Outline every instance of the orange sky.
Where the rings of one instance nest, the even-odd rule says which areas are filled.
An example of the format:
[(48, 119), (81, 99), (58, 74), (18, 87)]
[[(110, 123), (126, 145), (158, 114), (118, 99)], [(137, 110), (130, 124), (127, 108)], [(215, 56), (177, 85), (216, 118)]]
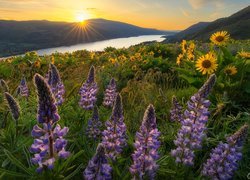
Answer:
[(55, 21), (68, 21), (70, 22), (79, 21), (79, 19), (96, 18), (102, 18), (130, 23), (138, 26), (168, 30), (179, 30), (184, 29), (191, 25), (200, 21), (211, 21), (221, 17), (228, 16), (245, 7), (249, 4), (248, 0), (174, 0), (105, 0), (30, 0), (0, 0), (0, 19), (23, 20), (39, 20), (43, 19)]

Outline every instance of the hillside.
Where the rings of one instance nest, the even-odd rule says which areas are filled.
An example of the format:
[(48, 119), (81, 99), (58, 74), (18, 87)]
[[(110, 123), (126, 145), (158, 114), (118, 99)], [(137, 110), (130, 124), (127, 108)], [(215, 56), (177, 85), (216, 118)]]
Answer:
[(187, 37), (200, 30), (201, 30), (206, 27), (211, 23), (207, 22), (200, 22), (196, 24), (195, 24), (184, 30), (171, 37), (168, 36), (168, 42), (182, 41), (180, 40), (185, 39), (187, 38), (185, 37)]
[(191, 40), (192, 39), (207, 41), (212, 33), (217, 32), (215, 31), (225, 30), (229, 32), (230, 33), (232, 38), (237, 39), (249, 39), (250, 37), (250, 6), (247, 7), (230, 16), (225, 18), (221, 18), (209, 23), (198, 23), (178, 33), (173, 36), (168, 37), (168, 38), (167, 42), (173, 42), (180, 41), (183, 39)]
[(143, 35), (166, 34), (168, 33), (154, 29), (143, 28), (129, 24), (120, 22), (107, 20), (103, 19), (89, 19), (84, 24), (76, 23), (56, 22), (44, 21), (12, 21), (0, 20), (0, 57), (5, 56), (23, 53), (23, 52), (45, 48), (76, 44), (78, 43), (91, 42), (108, 39), (134, 36)]
[[(176, 59), (181, 49), (180, 43), (174, 44), (151, 43), (146, 45), (142, 44), (121, 49), (107, 48), (103, 51), (95, 52), (81, 50), (70, 53), (55, 53), (51, 55), (39, 57), (37, 53), (27, 53), (23, 56), (11, 57), (0, 62), (0, 165), (0, 176), (2, 180), (48, 179), (83, 179), (83, 172), (89, 169), (90, 164), (95, 166), (98, 143), (109, 142), (119, 148), (122, 141), (123, 145), (115, 161), (103, 153), (104, 163), (111, 169), (110, 178), (94, 178), (98, 179), (115, 179), (131, 180), (134, 176), (130, 170), (135, 161), (134, 154), (144, 148), (146, 153), (158, 157), (157, 161), (142, 152), (140, 157), (145, 157), (158, 166), (154, 171), (156, 180), (165, 179), (208, 179), (204, 173), (204, 164), (211, 160), (209, 154), (224, 145), (235, 149), (227, 159), (238, 153), (241, 160), (227, 162), (239, 167), (231, 173), (232, 179), (244, 179), (249, 172), (250, 158), (250, 133), (247, 137), (246, 123), (250, 125), (250, 90), (250, 64), (246, 63), (244, 58), (230, 51), (230, 47), (234, 47), (234, 51), (250, 45), (250, 41), (231, 41), (223, 48), (211, 43), (211, 48), (215, 57), (220, 57), (217, 68), (213, 68), (214, 75), (204, 74), (197, 67), (198, 61), (191, 61), (184, 57), (180, 64), (176, 64)], [(199, 142), (199, 149), (193, 150), (195, 158), (190, 159), (190, 163), (195, 163), (194, 167), (179, 161), (173, 152), (178, 148), (182, 148), (176, 141), (188, 144), (183, 146), (189, 148), (193, 144)], [(194, 52), (197, 57), (205, 57), (207, 47), (195, 42), (197, 48)], [(54, 152), (51, 167), (44, 163), (41, 170), (39, 162), (46, 162), (51, 159), (50, 152)], [(232, 138), (241, 143), (238, 149), (233, 147)], [(42, 153), (43, 161), (35, 161), (37, 156)], [(237, 67), (237, 71), (229, 71), (228, 66)], [(60, 158), (61, 152), (67, 153), (65, 158)], [(227, 155), (228, 147), (220, 151)], [(241, 126), (245, 129), (239, 131)], [(196, 137), (201, 138), (195, 142)], [(209, 76), (208, 81), (202, 86)], [(40, 77), (46, 75), (46, 79)]]

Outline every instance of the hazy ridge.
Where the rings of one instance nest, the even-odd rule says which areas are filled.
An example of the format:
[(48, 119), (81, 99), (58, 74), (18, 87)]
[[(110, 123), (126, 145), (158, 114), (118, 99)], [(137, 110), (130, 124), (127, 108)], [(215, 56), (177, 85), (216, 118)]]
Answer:
[(0, 56), (6, 56), (18, 54), (28, 51), (46, 48), (62, 46), (72, 45), (80, 43), (91, 42), (109, 39), (127, 37), (143, 35), (153, 35), (168, 34), (172, 32), (156, 30), (156, 29), (143, 28), (129, 24), (120, 22), (107, 20), (103, 19), (89, 19), (91, 20), (86, 20), (85, 25), (82, 26), (78, 23), (57, 22), (53, 22), (44, 20), (40, 21), (12, 21), (0, 20)]
[(202, 22), (195, 24), (184, 30), (172, 36), (169, 36), (167, 40), (164, 42), (178, 42), (182, 40), (183, 39), (192, 40), (192, 39), (204, 41), (208, 41), (212, 33), (223, 30), (228, 31), (232, 38), (237, 39), (249, 39), (250, 37), (250, 6), (249, 6), (245, 8), (228, 17), (218, 19), (212, 22)]

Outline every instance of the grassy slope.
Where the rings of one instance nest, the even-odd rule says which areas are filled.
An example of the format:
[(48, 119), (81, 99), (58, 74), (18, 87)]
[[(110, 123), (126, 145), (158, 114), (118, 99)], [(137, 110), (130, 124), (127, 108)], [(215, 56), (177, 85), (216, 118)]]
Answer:
[[(152, 103), (156, 109), (158, 127), (162, 134), (161, 139), (162, 144), (160, 150), (161, 157), (159, 161), (160, 168), (158, 171), (157, 179), (167, 178), (194, 179), (192, 178), (200, 179), (199, 174), (202, 162), (208, 157), (210, 150), (216, 146), (219, 141), (224, 141), (226, 135), (233, 133), (237, 128), (249, 119), (247, 112), (229, 116), (223, 113), (218, 117), (210, 120), (208, 124), (208, 137), (204, 142), (203, 150), (197, 153), (196, 164), (193, 168), (187, 168), (176, 165), (170, 155), (170, 150), (174, 148), (173, 141), (180, 125), (169, 121), (169, 111), (171, 104), (171, 96), (175, 94), (184, 106), (189, 98), (197, 89), (177, 78), (171, 67), (174, 66), (178, 50), (175, 45), (156, 45), (146, 46), (137, 46), (126, 49), (115, 50), (111, 49), (95, 54), (85, 51), (81, 51), (71, 54), (54, 54), (54, 56), (38, 57), (34, 54), (28, 54), (24, 57), (15, 58), (9, 62), (0, 62), (0, 78), (4, 78), (10, 86), (11, 93), (15, 94), (16, 89), (23, 74), (26, 76), (31, 93), (28, 103), (23, 98), (18, 97), (22, 110), (22, 114), (19, 124), (19, 136), (15, 138), (15, 130), (11, 115), (7, 116), (7, 127), (4, 129), (0, 129), (0, 140), (1, 144), (0, 153), (0, 163), (3, 167), (0, 170), (2, 178), (13, 177), (14, 173), (22, 179), (32, 178), (60, 178), (64, 177), (76, 179), (81, 179), (83, 171), (89, 160), (95, 152), (97, 142), (88, 140), (84, 131), (86, 127), (87, 121), (91, 116), (91, 112), (84, 111), (78, 105), (79, 98), (78, 91), (81, 85), (86, 79), (88, 70), (91, 64), (96, 67), (96, 78), (99, 88), (97, 105), (98, 104), (101, 122), (105, 122), (109, 117), (112, 110), (102, 107), (103, 92), (111, 77), (115, 77), (118, 82), (118, 89), (123, 98), (124, 108), (125, 122), (127, 126), (128, 144), (118, 162), (113, 164), (113, 173), (114, 179), (131, 179), (127, 169), (131, 163), (131, 154), (133, 150), (133, 146), (134, 136), (140, 125), (145, 109), (149, 103)], [(67, 137), (69, 143), (68, 148), (74, 156), (68, 160), (58, 162), (54, 171), (40, 176), (34, 173), (35, 167), (29, 163), (30, 154), (28, 150), (33, 140), (30, 134), (33, 125), (36, 124), (36, 110), (37, 108), (35, 90), (32, 82), (32, 78), (35, 73), (46, 74), (49, 62), (54, 59), (55, 63), (59, 70), (66, 89), (66, 100), (63, 105), (59, 108), (59, 113), (61, 117), (60, 124), (71, 128)], [(250, 146), (249, 141), (244, 150), (244, 157), (236, 174), (236, 178), (245, 178), (249, 170), (250, 158), (249, 160)], [(0, 116), (1, 122), (5, 117), (7, 109), (2, 96), (0, 96)], [(119, 63), (110, 63), (111, 59), (115, 57), (120, 58)], [(215, 110), (217, 104), (212, 104), (211, 111)], [(11, 152), (16, 159), (11, 158), (7, 151)], [(34, 64), (39, 58), (40, 66)], [(136, 61), (130, 57), (137, 56)], [(148, 55), (153, 50), (154, 55)], [(17, 160), (24, 165), (17, 164)], [(13, 172), (6, 171), (2, 169), (6, 169)]]

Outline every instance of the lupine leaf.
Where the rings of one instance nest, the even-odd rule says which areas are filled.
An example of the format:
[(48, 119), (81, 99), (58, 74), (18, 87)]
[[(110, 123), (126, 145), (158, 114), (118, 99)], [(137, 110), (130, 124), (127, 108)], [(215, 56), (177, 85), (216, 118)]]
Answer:
[(60, 171), (67, 168), (71, 162), (72, 162), (77, 158), (84, 153), (84, 150), (82, 150), (77, 153), (71, 156), (60, 166), (59, 171)]
[(13, 171), (5, 170), (7, 169), (0, 168), (0, 172), (2, 173), (6, 173), (5, 174), (10, 176), (13, 177), (27, 177), (25, 178), (30, 177), (22, 173), (18, 173)]
[(27, 174), (32, 175), (32, 172), (26, 167), (16, 158), (11, 154), (11, 152), (5, 149), (4, 148), (4, 152), (8, 159), (15, 165), (27, 173)]
[(74, 171), (66, 177), (65, 176), (64, 180), (69, 180), (73, 178), (78, 172), (79, 174), (79, 170), (80, 172), (83, 167), (83, 164), (81, 164), (77, 167), (78, 168), (74, 170), (76, 171)]

